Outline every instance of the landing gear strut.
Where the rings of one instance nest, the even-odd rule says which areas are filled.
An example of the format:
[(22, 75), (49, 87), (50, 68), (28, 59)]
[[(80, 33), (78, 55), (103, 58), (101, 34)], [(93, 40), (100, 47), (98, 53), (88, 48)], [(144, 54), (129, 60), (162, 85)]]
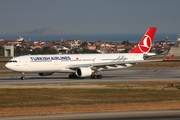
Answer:
[(20, 77), (21, 80), (25, 80), (25, 73), (23, 71), (21, 74), (21, 79)]

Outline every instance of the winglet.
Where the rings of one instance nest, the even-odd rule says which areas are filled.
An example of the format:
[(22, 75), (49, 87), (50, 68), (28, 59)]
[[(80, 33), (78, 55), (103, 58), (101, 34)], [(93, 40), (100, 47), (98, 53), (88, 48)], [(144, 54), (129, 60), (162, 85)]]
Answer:
[(169, 60), (174, 57), (174, 54), (173, 54), (169, 56), (164, 59), (165, 60)]
[(131, 51), (128, 53), (148, 53), (150, 51), (152, 44), (154, 40), (154, 36), (156, 31), (156, 27), (150, 27), (144, 35), (136, 47)]

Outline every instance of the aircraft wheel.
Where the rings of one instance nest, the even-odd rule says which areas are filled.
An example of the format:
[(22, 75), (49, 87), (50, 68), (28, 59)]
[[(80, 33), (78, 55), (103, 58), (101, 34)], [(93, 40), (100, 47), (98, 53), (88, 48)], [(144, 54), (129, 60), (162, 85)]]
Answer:
[(91, 75), (91, 79), (102, 79), (102, 75)]
[(25, 77), (22, 77), (19, 79), (24, 80), (25, 80)]
[(95, 79), (95, 76), (97, 75), (91, 75), (91, 79)]
[(98, 80), (99, 79), (102, 79), (102, 75), (97, 75)]
[(97, 79), (99, 77), (96, 75), (94, 75), (94, 79)]

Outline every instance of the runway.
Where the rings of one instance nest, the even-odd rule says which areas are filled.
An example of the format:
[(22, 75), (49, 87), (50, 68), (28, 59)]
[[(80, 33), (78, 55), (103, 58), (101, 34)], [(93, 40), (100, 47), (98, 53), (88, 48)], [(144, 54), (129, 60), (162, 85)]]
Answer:
[[(23, 84), (33, 84), (64, 83), (68, 83), (99, 82), (109, 82), (140, 81), (179, 81), (180, 83), (180, 68), (126, 68), (128, 69), (123, 69), (115, 71), (112, 71), (102, 72), (103, 78), (101, 79), (92, 79), (88, 78), (74, 79), (70, 79), (68, 78), (68, 74), (60, 73), (56, 73), (51, 76), (40, 76), (37, 74), (26, 74), (26, 79), (24, 80), (20, 80), (20, 75), (18, 74), (1, 74), (0, 77), (0, 85), (4, 85)], [(118, 112), (96, 113), (92, 113), (70, 114), (54, 115), (42, 116), (30, 116), (12, 117), (8, 117), (0, 118), (0, 120), (57, 120), (61, 119), (66, 120), (140, 120), (179, 120), (180, 118), (180, 110), (169, 110), (167, 111), (147, 111), (125, 112)]]
[(79, 78), (81, 79), (70, 79), (68, 78), (68, 74), (62, 73), (56, 73), (50, 76), (40, 76), (37, 74), (26, 74), (26, 79), (24, 80), (20, 80), (20, 74), (0, 74), (0, 85), (9, 84), (39, 84), (44, 83), (42, 84), (51, 83), (65, 83), (88, 82), (112, 82), (131, 81), (169, 81), (171, 80), (180, 81), (180, 68), (126, 68), (128, 69), (123, 69), (115, 71), (106, 71), (101, 73), (103, 76), (103, 78), (101, 79)]
[(126, 112), (114, 112), (96, 113), (91, 113), (73, 114), (66, 114), (58, 115), (40, 116), (29, 116), (11, 117), (6, 117), (0, 118), (0, 120), (179, 120), (180, 118), (180, 111), (178, 110), (169, 110), (167, 111), (144, 111)]

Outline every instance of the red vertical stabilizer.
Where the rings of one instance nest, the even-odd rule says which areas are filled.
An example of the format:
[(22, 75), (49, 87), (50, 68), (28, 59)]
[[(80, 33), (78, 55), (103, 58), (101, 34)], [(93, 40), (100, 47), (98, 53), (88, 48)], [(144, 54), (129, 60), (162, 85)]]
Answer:
[(154, 40), (154, 36), (156, 31), (156, 27), (150, 27), (140, 41), (136, 47), (131, 51), (128, 53), (148, 53), (150, 51), (152, 44)]

